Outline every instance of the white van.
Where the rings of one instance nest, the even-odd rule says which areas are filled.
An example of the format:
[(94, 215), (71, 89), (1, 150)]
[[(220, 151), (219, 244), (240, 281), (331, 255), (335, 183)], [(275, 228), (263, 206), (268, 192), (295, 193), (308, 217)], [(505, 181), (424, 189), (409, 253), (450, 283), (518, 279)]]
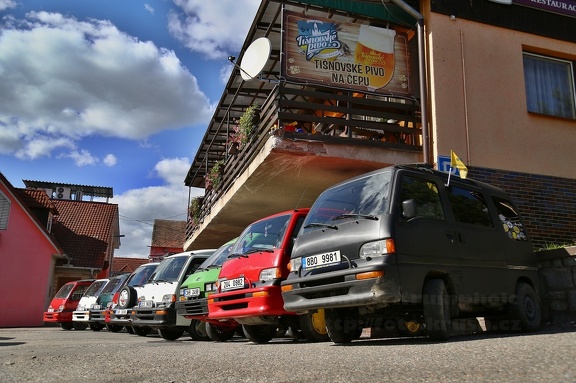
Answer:
[(96, 304), (96, 301), (99, 295), (109, 281), (109, 279), (99, 279), (95, 280), (85, 292), (79, 302), (77, 307), (72, 316), (74, 324), (75, 324), (74, 328), (80, 328), (84, 329), (89, 326), (92, 328), (92, 324), (90, 321), (90, 310), (93, 305)]
[(132, 326), (146, 326), (153, 329), (157, 329), (162, 337), (167, 340), (177, 340), (191, 324), (191, 320), (177, 315), (175, 305), (178, 298), (181, 283), (201, 265), (217, 249), (207, 249), (186, 252), (175, 254), (165, 258), (160, 264), (145, 285), (134, 287), (138, 300), (137, 305), (133, 307), (131, 315)]

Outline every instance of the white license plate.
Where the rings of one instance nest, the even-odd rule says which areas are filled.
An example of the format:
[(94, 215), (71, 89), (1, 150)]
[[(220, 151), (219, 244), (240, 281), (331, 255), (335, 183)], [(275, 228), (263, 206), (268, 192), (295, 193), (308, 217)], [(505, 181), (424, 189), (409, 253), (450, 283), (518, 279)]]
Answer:
[(191, 289), (184, 289), (184, 294), (181, 294), (187, 297), (198, 297), (200, 294), (200, 288), (193, 288)]
[(333, 264), (340, 263), (341, 259), (340, 250), (331, 252), (320, 254), (302, 258), (302, 269), (311, 269), (326, 266)]
[(118, 315), (127, 315), (128, 311), (127, 309), (117, 309), (119, 310), (115, 310), (115, 314)]
[(95, 305), (92, 305), (92, 309), (95, 310), (100, 310), (101, 308), (101, 306), (97, 304), (93, 304)]
[(141, 308), (152, 308), (153, 306), (153, 302), (151, 301), (141, 301), (138, 306)]
[(244, 287), (244, 277), (239, 277), (241, 278), (237, 278), (229, 280), (223, 280), (221, 283), (221, 291), (227, 291), (236, 289), (240, 289)]
[(53, 311), (54, 313), (54, 309), (52, 308), (48, 308), (48, 312), (52, 313)]

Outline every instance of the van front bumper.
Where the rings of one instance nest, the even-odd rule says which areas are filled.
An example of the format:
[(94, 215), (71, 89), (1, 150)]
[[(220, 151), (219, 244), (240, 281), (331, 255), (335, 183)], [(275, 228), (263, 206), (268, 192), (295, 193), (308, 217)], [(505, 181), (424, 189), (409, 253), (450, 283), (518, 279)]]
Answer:
[(279, 286), (264, 286), (255, 288), (235, 290), (211, 295), (208, 303), (209, 311), (209, 318), (219, 320), (233, 319), (263, 316), (278, 316), (296, 313), (285, 311), (280, 288)]
[(72, 322), (72, 311), (63, 311), (59, 312), (44, 312), (43, 317), (43, 321), (49, 323), (61, 323)]
[(172, 306), (160, 308), (156, 307), (150, 308), (145, 308), (135, 307), (132, 309), (131, 320), (133, 326), (148, 326), (154, 328), (164, 328), (176, 326), (177, 319), (175, 305), (170, 305)]
[(371, 267), (355, 268), (329, 272), (303, 277), (295, 277), (291, 274), (289, 278), (282, 283), (282, 294), (285, 309), (301, 313), (309, 310), (365, 306), (388, 306), (402, 302), (397, 268), (393, 266), (369, 266)]

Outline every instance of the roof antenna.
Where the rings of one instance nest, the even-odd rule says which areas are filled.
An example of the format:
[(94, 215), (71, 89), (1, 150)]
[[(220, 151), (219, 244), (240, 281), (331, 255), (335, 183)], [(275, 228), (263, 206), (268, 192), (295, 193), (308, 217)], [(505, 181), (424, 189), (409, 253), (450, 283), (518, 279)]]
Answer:
[(308, 186), (307, 184), (305, 189), (304, 189), (298, 202), (295, 209), (297, 209), (300, 204), (300, 203), (302, 200), (308, 188)]

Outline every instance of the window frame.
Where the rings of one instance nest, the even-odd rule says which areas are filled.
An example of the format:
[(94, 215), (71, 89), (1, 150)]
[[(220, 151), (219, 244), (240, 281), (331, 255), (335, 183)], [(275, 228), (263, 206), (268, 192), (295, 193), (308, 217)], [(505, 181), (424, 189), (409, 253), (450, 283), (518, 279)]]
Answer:
[(0, 189), (0, 230), (7, 230), (10, 214), (12, 202)]

